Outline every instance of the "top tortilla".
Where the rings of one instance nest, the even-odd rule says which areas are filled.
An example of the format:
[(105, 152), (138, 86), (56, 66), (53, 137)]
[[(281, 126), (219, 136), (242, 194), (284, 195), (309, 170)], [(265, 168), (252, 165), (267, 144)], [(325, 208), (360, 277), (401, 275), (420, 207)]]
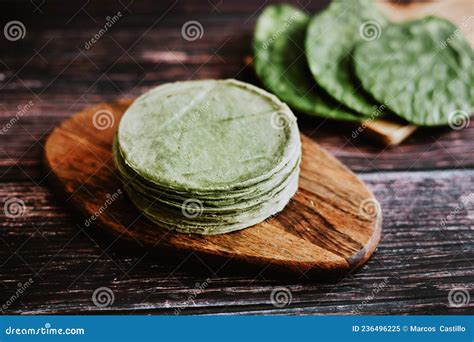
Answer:
[(300, 150), (299, 132), (296, 123), (296, 118), (288, 107), (274, 96), (254, 86), (234, 80), (204, 80), (171, 83), (157, 87), (142, 95), (127, 109), (118, 127), (117, 138), (125, 163), (141, 177), (163, 188), (188, 191), (211, 191), (232, 190), (254, 185), (269, 178), (280, 171)]

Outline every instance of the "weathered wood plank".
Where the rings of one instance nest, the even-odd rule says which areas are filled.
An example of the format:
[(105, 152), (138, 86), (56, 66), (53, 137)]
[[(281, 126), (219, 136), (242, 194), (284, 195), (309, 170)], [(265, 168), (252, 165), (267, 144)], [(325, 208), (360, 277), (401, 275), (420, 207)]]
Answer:
[[(142, 25), (148, 23), (142, 19), (156, 20), (158, 16), (171, 8), (169, 15), (172, 16), (178, 14), (191, 17), (212, 15), (216, 17), (237, 16), (248, 16), (262, 8), (267, 3), (250, 0), (231, 1), (213, 0), (206, 1), (198, 0), (172, 0), (150, 1), (120, 1), (108, 0), (97, 3), (78, 2), (67, 6), (63, 6), (63, 2), (59, 0), (55, 0), (42, 3), (32, 3), (27, 0), (7, 0), (2, 2), (3, 8), (9, 13), (24, 13), (23, 15), (32, 22), (45, 26), (49, 23), (41, 23), (40, 16), (30, 16), (34, 13), (41, 14), (41, 12), (48, 13), (48, 16), (59, 19), (63, 24), (72, 16), (83, 9), (86, 10), (91, 17), (104, 17), (121, 9), (124, 14), (129, 13), (133, 14), (134, 19), (137, 23)], [(314, 1), (305, 0), (289, 0), (285, 3), (289, 3), (315, 11), (321, 9), (330, 1), (326, 0)], [(91, 22), (90, 18), (84, 13), (78, 13), (81, 15), (76, 15), (72, 23)]]
[[(235, 265), (226, 265), (224, 261), (204, 262), (197, 255), (171, 255), (151, 254), (133, 244), (124, 245), (119, 240), (109, 247), (114, 239), (100, 234), (92, 227), (81, 231), (76, 224), (83, 222), (81, 218), (74, 219), (70, 213), (45, 186), (38, 187), (26, 182), (4, 183), (0, 190), (0, 198), (4, 199), (16, 196), (25, 202), (25, 214), (15, 219), (5, 217), (5, 212), (0, 212), (0, 266), (1, 302), (7, 301), (16, 291), (18, 282), (25, 283), (31, 276), (34, 282), (6, 312), (13, 313), (76, 313), (81, 310), (96, 312), (174, 313), (176, 309), (182, 314), (200, 313), (345, 314), (357, 313), (376, 314), (398, 314), (415, 313), (451, 314), (465, 312), (465, 308), (448, 308), (448, 292), (455, 287), (469, 287), (474, 279), (474, 237), (472, 233), (474, 209), (474, 171), (464, 171), (392, 172), (362, 175), (381, 203), (384, 216), (384, 229), (381, 243), (376, 253), (366, 266), (343, 280), (323, 280), (317, 282), (301, 279), (293, 282), (266, 272), (260, 274), (261, 269), (242, 269)], [(114, 290), (115, 304), (104, 309), (95, 307), (91, 299), (92, 292), (102, 285)], [(293, 300), (291, 304), (280, 309), (271, 305), (270, 292), (281, 285), (291, 290)]]

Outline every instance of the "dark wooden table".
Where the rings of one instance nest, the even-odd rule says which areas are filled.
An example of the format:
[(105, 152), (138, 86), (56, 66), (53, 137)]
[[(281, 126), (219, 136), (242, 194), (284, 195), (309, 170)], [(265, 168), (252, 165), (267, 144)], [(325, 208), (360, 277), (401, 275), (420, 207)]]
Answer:
[[(230, 314), (460, 314), (472, 312), (474, 301), (461, 307), (449, 307), (448, 296), (455, 289), (472, 293), (474, 250), (473, 222), (474, 214), (474, 125), (461, 130), (441, 129), (420, 130), (404, 144), (395, 148), (383, 148), (361, 138), (353, 139), (349, 128), (330, 122), (300, 116), (300, 128), (345, 163), (367, 183), (381, 203), (384, 217), (382, 241), (373, 258), (362, 268), (338, 279), (309, 279), (275, 275), (261, 269), (240, 266), (226, 260), (208, 261), (197, 255), (165, 255), (113, 239), (93, 227), (83, 229), (67, 202), (58, 199), (49, 186), (42, 164), (44, 139), (53, 127), (85, 106), (122, 97), (133, 97), (154, 86), (169, 81), (205, 78), (236, 78), (257, 83), (251, 71), (244, 67), (243, 59), (249, 53), (254, 22), (264, 3), (252, 0), (227, 1), (102, 1), (98, 2), (20, 1), (8, 0), (0, 5), (2, 28), (8, 21), (19, 20), (25, 25), (25, 38), (13, 41), (0, 37), (0, 164), (0, 205), (13, 200), (24, 204), (17, 218), (0, 209), (0, 310), (12, 314), (105, 313)], [(192, 42), (182, 38), (181, 27), (190, 20), (197, 20), (203, 27), (203, 37)], [(94, 289), (106, 287), (113, 291), (114, 302), (105, 307), (95, 306), (92, 298)], [(271, 304), (271, 291), (281, 287), (291, 291), (292, 302), (280, 308)], [(312, 12), (322, 7), (324, 3), (300, 1)], [(101, 34), (108, 17), (111, 22), (120, 10), (120, 18)], [(99, 37), (89, 50), (85, 46), (96, 33)]]

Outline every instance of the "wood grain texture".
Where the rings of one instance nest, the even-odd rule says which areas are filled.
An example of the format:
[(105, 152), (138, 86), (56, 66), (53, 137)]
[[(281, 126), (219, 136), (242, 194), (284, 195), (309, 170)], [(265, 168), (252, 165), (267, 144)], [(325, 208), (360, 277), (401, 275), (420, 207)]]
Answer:
[(397, 122), (383, 119), (379, 119), (374, 121), (365, 123), (365, 128), (366, 128), (363, 132), (363, 134), (377, 142), (389, 147), (393, 147), (398, 145), (402, 143), (415, 132), (417, 128), (415, 125), (407, 124), (401, 124)]
[[(7, 182), (0, 187), (0, 198), (15, 195), (26, 202), (26, 214), (16, 219), (7, 218), (0, 210), (0, 288), (0, 302), (4, 302), (16, 292), (18, 282), (24, 283), (31, 277), (35, 283), (6, 312), (11, 313), (163, 313), (174, 314), (179, 308), (181, 314), (238, 313), (273, 314), (463, 314), (474, 308), (474, 303), (462, 308), (448, 307), (448, 292), (455, 287), (469, 287), (474, 279), (474, 244), (473, 227), (474, 204), (461, 207), (461, 198), (473, 191), (474, 171), (432, 171), (371, 173), (361, 176), (381, 202), (384, 218), (384, 233), (376, 253), (362, 268), (348, 276), (335, 281), (324, 278), (315, 280), (269, 277), (262, 267), (240, 269), (224, 260), (213, 264), (194, 254), (176, 255), (155, 255), (135, 242), (127, 243), (102, 234), (94, 227), (84, 227), (82, 217), (74, 218), (64, 206), (71, 201), (57, 201), (49, 186), (38, 186), (24, 182)], [(101, 286), (111, 287), (115, 295), (114, 305), (104, 308), (97, 308), (92, 301), (93, 290)], [(271, 290), (283, 286), (291, 290), (293, 301), (285, 307), (277, 308), (270, 303)], [(440, 224), (455, 211), (446, 224)], [(208, 278), (208, 287), (200, 287)]]
[[(120, 1), (77, 2), (66, 5), (58, 0), (44, 2), (37, 11), (40, 1), (8, 0), (0, 2), (0, 10), (5, 21), (21, 20), (27, 28), (27, 37), (14, 43), (0, 38), (0, 127), (4, 127), (17, 116), (18, 108), (33, 100), (35, 105), (20, 117), (0, 138), (0, 304), (5, 303), (30, 276), (35, 283), (6, 309), (5, 313), (69, 313), (266, 314), (465, 314), (473, 311), (474, 256), (473, 206), (463, 206), (460, 198), (474, 192), (474, 124), (460, 131), (447, 128), (419, 130), (400, 146), (389, 148), (378, 146), (360, 136), (352, 137), (352, 129), (331, 122), (298, 115), (300, 129), (359, 175), (379, 199), (384, 215), (383, 237), (375, 254), (363, 267), (349, 276), (336, 280), (323, 278), (314, 280), (269, 277), (263, 267), (241, 267), (225, 262), (213, 264), (192, 253), (156, 255), (135, 242), (127, 243), (101, 234), (95, 227), (84, 228), (84, 217), (72, 215), (68, 198), (59, 200), (46, 181), (42, 163), (45, 138), (52, 129), (83, 107), (126, 96), (133, 97), (163, 82), (206, 77), (234, 77), (257, 84), (257, 80), (242, 65), (243, 57), (249, 54), (254, 22), (262, 3), (251, 0), (225, 1), (180, 0), (168, 14), (157, 23), (170, 1), (134, 1), (126, 11)], [(105, 17), (121, 9), (125, 15), (88, 51), (82, 47), (104, 24)], [(194, 19), (200, 21), (206, 30), (201, 40), (186, 42), (180, 35), (182, 23)], [(99, 309), (92, 302), (92, 291), (101, 286), (111, 287), (115, 296), (114, 305)], [(455, 286), (471, 290), (471, 304), (460, 308), (449, 307), (448, 294)], [(14, 219), (5, 216), (2, 203), (13, 195), (25, 201), (25, 215)], [(283, 308), (275, 308), (270, 301), (271, 290), (284, 286), (291, 290), (293, 301)], [(293, 5), (308, 6), (309, 12), (321, 9), (328, 1), (292, 1)], [(455, 1), (432, 1), (448, 8), (446, 13), (455, 9)]]
[[(119, 175), (112, 160), (112, 141), (120, 119), (133, 100), (120, 100), (114, 103), (106, 103), (86, 108), (55, 128), (45, 142), (45, 162), (54, 187), (58, 187), (81, 213), (92, 222), (120, 237), (136, 240), (149, 247), (201, 253), (295, 272), (299, 275), (317, 272), (348, 272), (364, 263), (372, 254), (380, 239), (382, 218), (378, 203), (362, 182), (351, 172), (310, 139), (302, 136), (302, 157), (299, 190), (282, 212), (272, 218), (250, 228), (231, 233), (212, 236), (174, 233), (147, 220), (135, 209), (122, 188)], [(113, 193), (118, 196), (109, 201)]]

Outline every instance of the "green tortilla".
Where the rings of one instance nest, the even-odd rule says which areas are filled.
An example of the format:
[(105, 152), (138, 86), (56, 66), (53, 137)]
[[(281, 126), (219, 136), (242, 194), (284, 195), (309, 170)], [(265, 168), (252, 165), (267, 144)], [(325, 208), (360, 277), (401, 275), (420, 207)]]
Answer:
[(382, 31), (387, 22), (385, 18), (372, 4), (370, 0), (347, 0), (343, 1), (333, 1), (327, 9), (313, 17), (308, 28), (305, 44), (307, 58), (310, 69), (317, 83), (322, 87), (334, 98), (346, 106), (365, 116), (372, 116), (379, 107), (371, 97), (363, 91), (353, 72), (352, 55), (354, 46), (365, 39), (376, 39), (378, 34)]
[[(178, 232), (185, 233), (194, 233), (208, 235), (222, 234), (249, 227), (263, 221), (269, 217), (281, 211), (286, 205), (297, 189), (297, 175), (283, 190), (283, 191), (263, 205), (247, 210), (225, 215), (207, 215), (201, 212), (197, 217), (188, 218), (182, 215), (180, 211), (174, 211), (167, 208), (160, 204), (159, 210), (154, 210), (154, 204), (140, 196), (132, 195), (130, 197), (135, 204), (143, 213), (147, 218), (161, 226), (166, 227)], [(129, 195), (134, 193), (127, 190)]]
[[(299, 160), (293, 160), (280, 172), (264, 182), (245, 190), (245, 192), (236, 192), (226, 193), (224, 198), (222, 192), (213, 197), (208, 194), (204, 196), (198, 195), (199, 198), (203, 205), (203, 212), (210, 213), (234, 212), (246, 209), (260, 204), (265, 201), (269, 200), (290, 183), (292, 177), (298, 172)], [(116, 145), (117, 140), (115, 140), (114, 149), (114, 157), (119, 170), (125, 183), (134, 189), (134, 194), (138, 195), (151, 201), (155, 200), (168, 207), (173, 207), (180, 210), (182, 206), (182, 202), (189, 197), (190, 193), (178, 194), (172, 192), (168, 189), (156, 189), (148, 184), (144, 183), (142, 179), (127, 167)]]
[[(178, 232), (204, 234), (221, 234), (248, 227), (260, 222), (282, 210), (297, 190), (301, 149), (296, 119), (290, 109), (274, 96), (254, 86), (234, 80), (206, 80), (171, 83), (156, 88), (139, 97), (127, 110), (120, 122), (113, 146), (114, 160), (130, 199), (144, 215), (157, 224)], [(189, 201), (198, 209), (198, 215), (187, 215)]]
[(355, 50), (355, 70), (365, 89), (398, 115), (419, 126), (432, 126), (449, 124), (453, 113), (464, 113), (466, 121), (474, 109), (474, 78), (473, 51), (459, 29), (447, 20), (435, 17), (426, 18), (397, 24), (392, 24), (385, 28), (380, 39), (360, 44)]
[(293, 108), (307, 114), (341, 120), (360, 121), (361, 117), (331, 99), (321, 88), (316, 85), (308, 67), (304, 51), (304, 42), (306, 30), (309, 23), (309, 17), (303, 12), (290, 5), (273, 5), (267, 7), (258, 18), (254, 35), (253, 46), (255, 56), (254, 61), (255, 70), (265, 87), (273, 92), (281, 99), (287, 103)]
[[(121, 151), (127, 164), (141, 176), (158, 185), (177, 189), (203, 191), (223, 190), (241, 187), (266, 179), (277, 170), (281, 169), (296, 152), (299, 139), (295, 118), (291, 110), (274, 96), (254, 86), (233, 80), (207, 80), (203, 81), (176, 82), (158, 87), (139, 97), (128, 109), (121, 120), (118, 130), (118, 137)], [(271, 122), (277, 117), (282, 118), (284, 127), (280, 129), (274, 129)]]

